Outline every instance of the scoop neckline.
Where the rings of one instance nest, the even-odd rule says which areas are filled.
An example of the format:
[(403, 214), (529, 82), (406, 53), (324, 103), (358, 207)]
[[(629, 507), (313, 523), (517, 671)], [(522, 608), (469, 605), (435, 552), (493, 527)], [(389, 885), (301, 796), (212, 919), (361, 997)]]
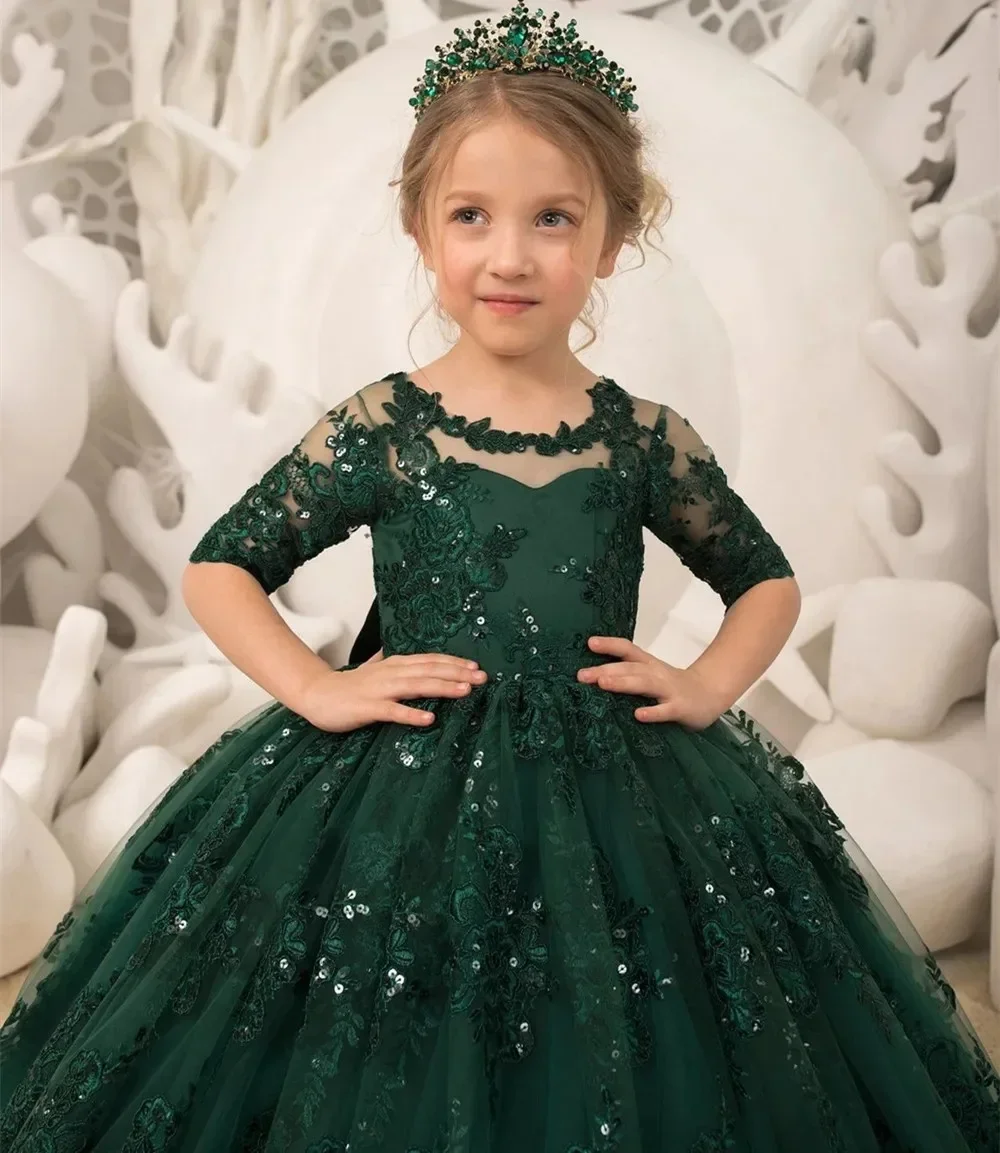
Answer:
[(552, 446), (565, 441), (575, 444), (598, 428), (601, 418), (601, 398), (607, 389), (614, 387), (614, 381), (603, 373), (585, 392), (591, 397), (591, 413), (581, 422), (572, 428), (563, 420), (555, 432), (528, 432), (498, 429), (488, 415), (473, 421), (463, 415), (449, 412), (441, 403), (441, 393), (430, 392), (415, 382), (408, 372), (400, 371), (395, 376), (433, 406), (429, 423), (434, 423), (448, 435), (468, 439), (471, 432), (477, 440), (486, 437), (500, 448), (500, 439), (530, 445), (541, 443)]

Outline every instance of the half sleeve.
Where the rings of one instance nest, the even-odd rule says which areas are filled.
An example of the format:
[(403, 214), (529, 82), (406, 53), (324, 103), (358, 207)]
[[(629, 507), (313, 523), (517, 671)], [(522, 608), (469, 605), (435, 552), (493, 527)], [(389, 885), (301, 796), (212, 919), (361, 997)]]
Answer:
[(779, 546), (729, 483), (713, 452), (684, 418), (665, 406), (660, 406), (649, 447), (644, 524), (662, 541), (667, 544), (694, 575), (708, 584), (722, 599), (727, 609), (746, 591), (765, 580), (794, 576), (792, 568)]
[(357, 393), (340, 407), (325, 414), (288, 453), (275, 462), (206, 532), (189, 557), (191, 562), (224, 562), (247, 570), (269, 594), (288, 581), (295, 569), (328, 548), (347, 539), (356, 528), (376, 520), (386, 474), (380, 429), (373, 426), (361, 397)]

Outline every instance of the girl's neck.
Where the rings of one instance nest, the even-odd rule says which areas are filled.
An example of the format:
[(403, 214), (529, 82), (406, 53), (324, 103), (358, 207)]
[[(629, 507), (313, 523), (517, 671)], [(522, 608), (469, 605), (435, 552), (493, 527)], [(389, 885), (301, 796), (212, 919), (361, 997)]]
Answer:
[(540, 350), (528, 357), (498, 357), (461, 341), (443, 356), (411, 374), (416, 383), (429, 392), (438, 392), (464, 403), (466, 398), (475, 398), (478, 407), (488, 407), (494, 402), (506, 405), (558, 403), (579, 396), (600, 378), (580, 362), (566, 346), (549, 350)]

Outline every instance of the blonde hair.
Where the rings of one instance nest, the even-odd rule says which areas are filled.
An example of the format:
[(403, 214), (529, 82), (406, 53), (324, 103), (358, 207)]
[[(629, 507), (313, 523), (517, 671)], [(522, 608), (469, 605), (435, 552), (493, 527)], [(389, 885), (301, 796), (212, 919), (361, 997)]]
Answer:
[[(663, 238), (660, 228), (670, 215), (671, 203), (667, 190), (646, 161), (646, 142), (637, 123), (620, 112), (605, 95), (588, 86), (551, 72), (514, 73), (491, 71), (458, 83), (428, 105), (415, 127), (401, 161), (401, 175), (389, 184), (399, 188), (399, 212), (404, 232), (419, 242), (427, 234), (427, 209), (435, 183), (466, 135), (498, 119), (513, 119), (574, 158), (581, 158), (591, 177), (601, 186), (607, 205), (606, 248), (619, 243), (636, 248), (645, 264), (644, 240), (652, 245), (651, 233)], [(590, 346), (597, 338), (591, 297), (579, 318), (591, 336), (577, 351)], [(599, 286), (595, 287), (606, 307), (606, 299)], [(430, 306), (443, 315), (437, 300)], [(410, 330), (426, 315), (426, 308)]]

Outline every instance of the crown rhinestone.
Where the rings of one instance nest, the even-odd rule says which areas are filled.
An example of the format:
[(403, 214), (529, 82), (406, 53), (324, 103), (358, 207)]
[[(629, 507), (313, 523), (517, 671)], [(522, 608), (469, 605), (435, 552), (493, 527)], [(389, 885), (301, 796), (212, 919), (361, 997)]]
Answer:
[(471, 30), (454, 29), (455, 39), (444, 46), (435, 45), (436, 58), (427, 60), (421, 80), (413, 89), (415, 95), (408, 100), (418, 121), (430, 103), (457, 84), (484, 71), (497, 71), (527, 73), (535, 71), (555, 72), (600, 91), (625, 115), (639, 110), (633, 98), (636, 86), (622, 68), (593, 45), (585, 46), (580, 42), (575, 18), (561, 28), (557, 11), (547, 17), (540, 7), (532, 15), (525, 3), (519, 3), (494, 26), (491, 18), (475, 20)]

